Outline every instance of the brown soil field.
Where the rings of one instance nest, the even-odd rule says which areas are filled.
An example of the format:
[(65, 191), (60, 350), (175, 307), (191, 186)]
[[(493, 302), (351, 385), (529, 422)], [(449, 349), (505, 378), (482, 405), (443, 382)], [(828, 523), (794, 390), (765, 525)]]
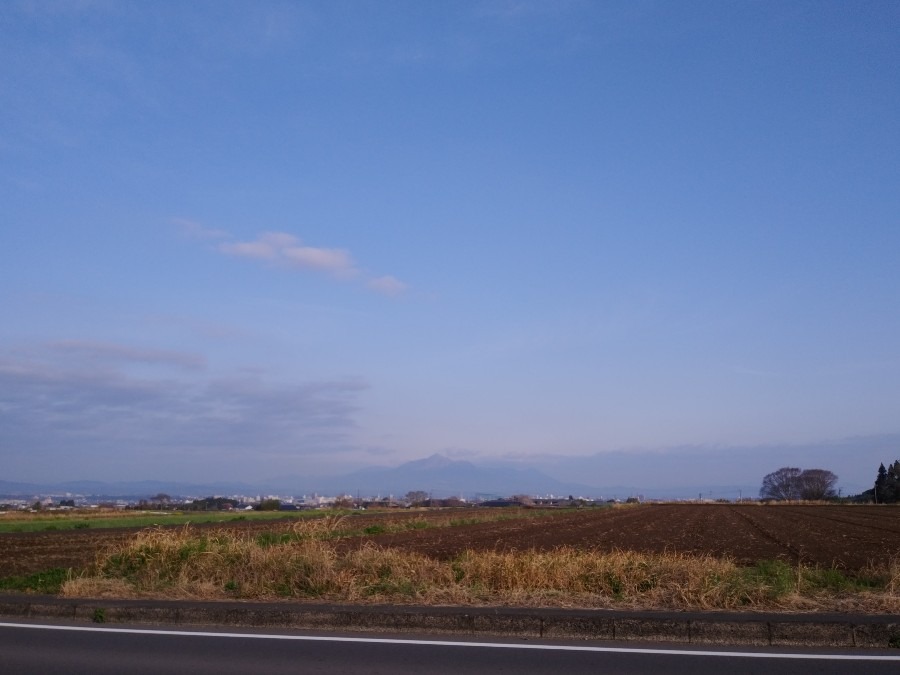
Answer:
[(628, 550), (646, 553), (674, 552), (692, 554), (710, 554), (734, 559), (738, 564), (752, 564), (759, 560), (774, 559), (853, 571), (862, 569), (871, 564), (882, 564), (900, 556), (900, 508), (871, 506), (800, 505), (796, 506), (662, 504), (581, 512), (568, 512), (552, 518), (524, 519), (474, 525), (463, 528), (448, 528), (381, 535), (372, 538), (376, 543), (416, 551), (440, 558), (450, 558), (467, 549), (521, 550), (526, 549), (548, 550), (561, 546), (603, 550)]
[[(630, 550), (647, 553), (672, 552), (730, 557), (742, 565), (770, 559), (855, 571), (900, 557), (900, 508), (877, 506), (660, 504), (595, 510), (562, 511), (546, 515), (451, 527), (434, 527), (387, 534), (340, 539), (340, 548), (358, 547), (367, 542), (421, 553), (446, 560), (466, 550), (549, 550), (561, 546), (603, 550)], [(0, 534), (0, 577), (27, 574), (55, 567), (82, 569), (91, 564), (100, 550), (132, 535), (136, 529), (118, 528)], [(341, 526), (359, 529), (378, 523), (416, 518), (438, 521), (454, 518), (470, 518), (477, 515), (469, 510), (460, 512), (398, 513), (352, 516)], [(285, 527), (273, 521), (246, 521), (208, 526), (215, 529), (262, 531)]]

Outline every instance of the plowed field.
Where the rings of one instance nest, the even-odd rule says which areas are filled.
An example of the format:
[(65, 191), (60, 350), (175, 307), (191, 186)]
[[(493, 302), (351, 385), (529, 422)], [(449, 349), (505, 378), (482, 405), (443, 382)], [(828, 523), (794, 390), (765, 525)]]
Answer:
[[(339, 540), (341, 548), (360, 546), (367, 541), (447, 559), (467, 549), (525, 550), (529, 549), (548, 550), (563, 545), (587, 549), (695, 553), (728, 556), (745, 565), (768, 558), (856, 570), (900, 556), (900, 508), (877, 506), (785, 506), (676, 504), (559, 512), (552, 515), (450, 527), (439, 527)], [(129, 536), (134, 530), (115, 529), (0, 534), (0, 576), (20, 575), (55, 567), (82, 568), (91, 563), (98, 549)], [(279, 525), (269, 522), (249, 522), (228, 526), (234, 529), (268, 530)], [(355, 529), (383, 521), (369, 515), (347, 519)], [(445, 514), (416, 514), (416, 518), (448, 518)], [(388, 518), (408, 517), (413, 514), (390, 514)]]
[(741, 564), (750, 564), (762, 559), (781, 559), (794, 564), (800, 562), (857, 571), (871, 563), (880, 564), (900, 555), (900, 508), (867, 506), (811, 506), (699, 505), (658, 505), (569, 513), (552, 518), (528, 519), (475, 525), (462, 529), (428, 530), (376, 537), (377, 542), (444, 558), (451, 557), (466, 549), (533, 549), (546, 550), (565, 545), (588, 549), (663, 552), (700, 553), (731, 557)]

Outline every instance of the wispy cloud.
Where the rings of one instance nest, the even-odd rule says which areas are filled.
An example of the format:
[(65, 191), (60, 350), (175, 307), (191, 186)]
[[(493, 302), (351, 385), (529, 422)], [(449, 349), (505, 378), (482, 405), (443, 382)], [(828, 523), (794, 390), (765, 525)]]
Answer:
[(409, 286), (392, 275), (373, 276), (365, 273), (359, 268), (350, 252), (342, 248), (320, 247), (306, 244), (298, 237), (290, 233), (269, 231), (258, 235), (255, 239), (243, 241), (235, 240), (227, 231), (209, 228), (189, 219), (177, 218), (172, 221), (179, 226), (184, 234), (193, 238), (217, 241), (215, 251), (231, 257), (244, 258), (286, 268), (324, 273), (336, 279), (346, 280), (361, 279), (366, 287), (383, 295), (396, 296), (406, 291)]
[(32, 350), (31, 357), (13, 353), (0, 354), (0, 444), (11, 463), (28, 464), (36, 452), (49, 467), (91, 474), (112, 463), (132, 465), (154, 454), (168, 457), (172, 466), (214, 453), (218, 463), (247, 469), (262, 458), (276, 456), (299, 462), (308, 454), (348, 450), (349, 436), (356, 428), (357, 398), (368, 387), (361, 379), (353, 378), (281, 384), (258, 374), (210, 378), (195, 373), (187, 377), (130, 374), (125, 367), (95, 368), (90, 361), (58, 359), (59, 352), (70, 348), (106, 356), (171, 361), (165, 352), (140, 354), (124, 346), (118, 353), (112, 344), (96, 348), (77, 344)]
[(63, 340), (48, 343), (47, 347), (56, 352), (77, 357), (83, 362), (103, 362), (112, 363), (135, 362), (158, 365), (169, 365), (190, 370), (196, 370), (203, 369), (206, 364), (205, 358), (197, 354), (175, 351), (133, 347), (111, 343), (77, 340)]
[(385, 295), (397, 295), (401, 294), (407, 290), (407, 285), (390, 275), (387, 275), (370, 279), (367, 283), (369, 288)]
[(189, 219), (181, 218), (173, 218), (172, 222), (178, 226), (184, 236), (197, 239), (210, 240), (224, 239), (231, 236), (223, 230), (208, 228), (197, 222)]
[(240, 242), (224, 242), (218, 245), (218, 250), (227, 255), (268, 261), (286, 266), (324, 272), (339, 278), (352, 278), (358, 276), (359, 272), (351, 256), (346, 250), (334, 248), (323, 248), (304, 245), (300, 239), (288, 233), (276, 232), (265, 232), (255, 240)]

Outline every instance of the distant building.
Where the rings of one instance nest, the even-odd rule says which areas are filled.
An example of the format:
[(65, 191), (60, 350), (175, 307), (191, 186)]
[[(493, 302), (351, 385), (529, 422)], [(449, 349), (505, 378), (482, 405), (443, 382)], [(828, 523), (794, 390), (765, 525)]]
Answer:
[(561, 507), (570, 506), (572, 502), (568, 498), (558, 497), (551, 497), (547, 498), (534, 498), (532, 501), (535, 506), (550, 507)]

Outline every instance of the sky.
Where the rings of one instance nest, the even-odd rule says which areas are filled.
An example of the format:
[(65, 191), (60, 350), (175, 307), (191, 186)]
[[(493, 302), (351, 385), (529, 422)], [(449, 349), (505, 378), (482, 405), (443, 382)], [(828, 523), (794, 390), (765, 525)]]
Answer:
[(589, 484), (614, 484), (661, 454), (671, 468), (646, 479), (650, 483), (754, 483), (784, 464), (833, 469), (847, 487), (867, 487), (879, 464), (900, 456), (900, 3), (724, 1), (224, 2), (7, 1), (0, 8), (0, 480), (158, 479), (262, 481), (277, 476), (339, 473), (370, 465), (391, 466), (437, 453), (474, 462), (541, 466)]

